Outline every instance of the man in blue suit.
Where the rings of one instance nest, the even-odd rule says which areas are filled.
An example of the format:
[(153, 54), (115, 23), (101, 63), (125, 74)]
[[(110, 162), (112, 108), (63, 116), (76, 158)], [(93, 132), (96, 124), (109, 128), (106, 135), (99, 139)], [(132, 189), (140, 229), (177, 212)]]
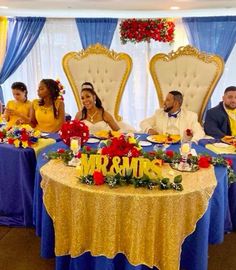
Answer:
[(230, 136), (236, 136), (236, 88), (235, 86), (231, 86), (226, 88), (224, 92), (223, 101), (219, 103), (220, 104), (215, 107), (214, 107), (207, 111), (204, 125), (204, 129), (206, 134), (215, 138), (219, 139), (227, 135)]

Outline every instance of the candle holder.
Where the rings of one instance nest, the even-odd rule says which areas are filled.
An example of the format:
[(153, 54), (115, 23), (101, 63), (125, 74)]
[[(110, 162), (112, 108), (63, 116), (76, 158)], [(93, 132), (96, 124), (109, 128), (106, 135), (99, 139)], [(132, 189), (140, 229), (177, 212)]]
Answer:
[(80, 161), (77, 157), (77, 155), (81, 147), (81, 139), (82, 138), (78, 137), (75, 136), (70, 138), (70, 149), (71, 149), (73, 153), (73, 157), (71, 161), (68, 164), (68, 165), (73, 166), (77, 166)]
[(181, 158), (180, 168), (184, 170), (188, 170), (190, 166), (187, 161), (188, 157), (188, 156), (191, 152), (191, 150), (192, 142), (188, 140), (183, 140), (182, 139), (181, 144), (180, 150)]

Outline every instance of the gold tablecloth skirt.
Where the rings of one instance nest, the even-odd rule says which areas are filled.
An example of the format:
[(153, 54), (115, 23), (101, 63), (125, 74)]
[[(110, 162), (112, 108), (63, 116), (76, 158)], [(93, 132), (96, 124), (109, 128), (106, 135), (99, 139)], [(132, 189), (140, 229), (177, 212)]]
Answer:
[[(208, 203), (216, 185), (216, 181), (213, 167), (202, 169), (194, 173), (183, 173), (183, 182), (184, 190), (180, 192), (171, 190), (161, 191), (157, 189), (151, 190), (129, 186), (110, 189), (107, 185), (99, 186), (90, 186), (80, 183), (76, 176), (75, 168), (65, 166), (62, 162), (53, 160), (42, 167), (41, 172), (42, 176), (43, 200), (47, 210), (54, 223), (55, 237), (55, 252), (56, 256), (70, 255), (72, 257), (76, 257), (89, 250), (93, 256), (103, 255), (111, 259), (118, 253), (123, 253), (132, 265), (144, 264), (150, 267), (156, 266), (161, 270), (175, 270), (179, 269), (181, 246), (185, 238), (195, 230), (196, 223), (203, 215), (208, 207)], [(171, 169), (168, 165), (163, 165), (163, 175), (172, 178), (180, 173)]]

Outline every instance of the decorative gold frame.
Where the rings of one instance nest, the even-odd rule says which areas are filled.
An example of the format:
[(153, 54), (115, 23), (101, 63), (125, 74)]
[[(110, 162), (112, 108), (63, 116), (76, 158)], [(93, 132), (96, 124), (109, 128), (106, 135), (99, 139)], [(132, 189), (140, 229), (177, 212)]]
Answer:
[(119, 121), (122, 119), (119, 115), (119, 110), (122, 96), (123, 96), (124, 89), (132, 68), (132, 60), (130, 56), (128, 54), (124, 53), (116, 53), (115, 51), (107, 49), (107, 48), (98, 43), (90, 46), (84, 50), (82, 50), (78, 52), (70, 52), (65, 55), (62, 60), (62, 62), (63, 68), (74, 94), (78, 108), (80, 111), (82, 109), (82, 105), (80, 99), (79, 91), (78, 90), (75, 82), (68, 64), (71, 59), (76, 59), (74, 60), (79, 61), (85, 58), (94, 54), (95, 55), (102, 54), (116, 62), (123, 61), (125, 61), (126, 65), (126, 68), (119, 86), (118, 94), (117, 94), (115, 103), (114, 116), (117, 121)]
[(159, 54), (154, 55), (150, 61), (149, 66), (150, 71), (156, 90), (159, 101), (159, 104), (162, 108), (164, 101), (164, 99), (162, 91), (160, 85), (159, 81), (158, 76), (155, 69), (155, 63), (158, 61), (162, 61), (169, 62), (177, 58), (178, 57), (184, 56), (188, 56), (189, 55), (197, 58), (202, 61), (206, 63), (214, 63), (217, 67), (214, 77), (209, 86), (202, 105), (198, 116), (200, 121), (202, 120), (203, 114), (205, 110), (210, 97), (211, 96), (213, 91), (223, 72), (224, 68), (224, 61), (220, 56), (212, 54), (208, 54), (204, 52), (200, 52), (197, 48), (187, 45), (188, 46), (183, 46), (179, 48), (176, 52), (172, 51), (168, 54), (159, 53)]

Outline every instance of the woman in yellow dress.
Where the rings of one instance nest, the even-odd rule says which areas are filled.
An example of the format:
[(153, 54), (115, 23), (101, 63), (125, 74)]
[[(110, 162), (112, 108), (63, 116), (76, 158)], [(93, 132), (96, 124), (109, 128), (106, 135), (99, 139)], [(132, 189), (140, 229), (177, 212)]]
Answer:
[(62, 125), (65, 120), (65, 115), (64, 102), (60, 98), (60, 91), (59, 86), (57, 81), (50, 79), (43, 79), (40, 83), (38, 89), (38, 96), (41, 98), (33, 100), (32, 104), (30, 117), (31, 121), (31, 125), (42, 132), (46, 132), (53, 133), (59, 131)]
[(28, 93), (27, 88), (25, 84), (21, 82), (16, 82), (11, 85), (12, 90), (12, 93), (14, 97), (14, 100), (10, 100), (7, 104), (4, 113), (3, 117), (7, 122), (7, 127), (9, 127), (20, 124), (29, 123), (30, 119), (30, 114), (31, 102), (27, 100), (27, 95)]

